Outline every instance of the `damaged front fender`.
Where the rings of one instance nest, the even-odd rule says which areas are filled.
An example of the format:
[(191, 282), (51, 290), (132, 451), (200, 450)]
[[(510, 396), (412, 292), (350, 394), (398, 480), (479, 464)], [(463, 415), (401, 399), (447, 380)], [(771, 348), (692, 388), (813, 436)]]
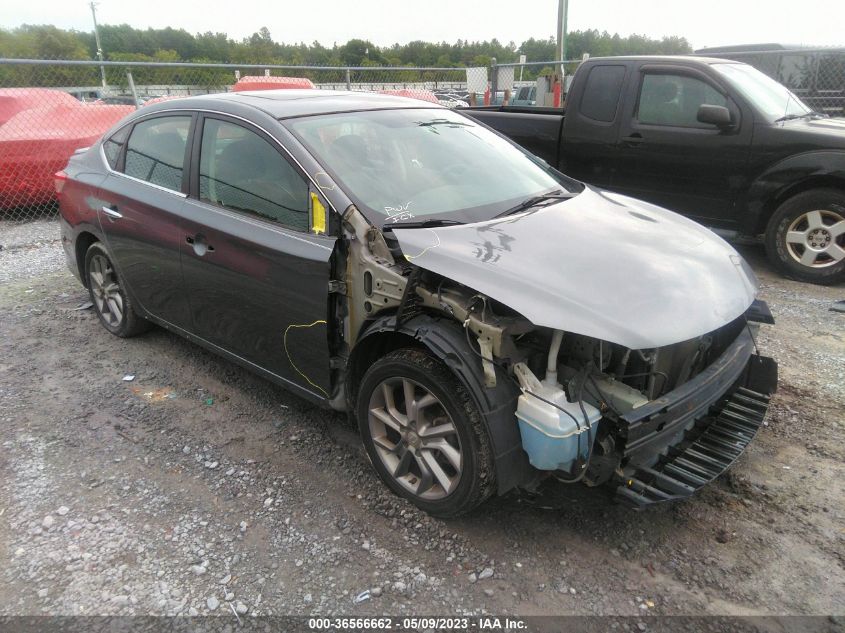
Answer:
[(496, 481), (498, 493), (502, 494), (516, 487), (524, 485), (536, 477), (537, 471), (531, 467), (522, 445), (519, 430), (514, 417), (519, 391), (514, 381), (509, 378), (504, 370), (496, 366), (497, 381), (494, 387), (486, 387), (483, 368), (476, 353), (469, 348), (466, 341), (466, 334), (460, 324), (448, 318), (436, 318), (424, 315), (415, 317), (397, 326), (395, 315), (379, 317), (364, 330), (357, 345), (361, 345), (369, 337), (384, 333), (399, 333), (412, 338), (422, 344), (435, 357), (445, 364), (459, 379), (472, 397), (485, 422), (494, 456)]

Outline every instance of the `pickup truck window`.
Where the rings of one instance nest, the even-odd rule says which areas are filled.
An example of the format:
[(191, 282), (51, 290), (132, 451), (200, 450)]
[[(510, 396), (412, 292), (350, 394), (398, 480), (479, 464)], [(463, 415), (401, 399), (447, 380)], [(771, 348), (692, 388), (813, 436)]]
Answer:
[(615, 118), (618, 103), (625, 72), (625, 65), (599, 65), (592, 68), (586, 82), (580, 105), (580, 110), (582, 115), (594, 120), (604, 122), (612, 122)]
[(811, 88), (814, 71), (814, 55), (808, 54), (786, 54), (782, 56), (778, 76), (780, 83), (791, 86), (796, 92), (806, 92)]
[(693, 77), (660, 73), (646, 73), (642, 80), (637, 117), (640, 123), (684, 127), (707, 128), (712, 126), (698, 122), (697, 115), (700, 106), (704, 104), (724, 106), (728, 105), (726, 97), (705, 82)]

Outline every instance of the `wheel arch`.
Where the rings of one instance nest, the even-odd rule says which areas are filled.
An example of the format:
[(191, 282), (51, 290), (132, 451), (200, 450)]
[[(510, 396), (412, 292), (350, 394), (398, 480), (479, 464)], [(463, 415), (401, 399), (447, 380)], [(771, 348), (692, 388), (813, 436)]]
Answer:
[(765, 230), (769, 222), (776, 211), (783, 203), (795, 196), (804, 192), (816, 189), (836, 189), (845, 193), (845, 174), (841, 177), (834, 175), (818, 175), (806, 179), (796, 183), (780, 191), (768, 201), (764, 208), (764, 218), (761, 229), (761, 232)]
[(348, 399), (348, 407), (350, 411), (354, 411), (354, 404), (361, 381), (368, 367), (377, 360), (387, 354), (398, 349), (407, 348), (427, 349), (425, 345), (406, 332), (384, 329), (377, 327), (369, 328), (365, 326), (360, 337), (351, 354), (347, 363), (346, 380), (346, 391)]
[(754, 180), (749, 189), (747, 206), (750, 213), (743, 231), (751, 235), (758, 235), (766, 231), (770, 221), (780, 205), (796, 195), (813, 189), (824, 188), (831, 188), (845, 191), (845, 152), (837, 150), (807, 152), (789, 157), (771, 166)]
[(394, 314), (376, 319), (364, 328), (350, 356), (347, 366), (347, 394), (349, 410), (354, 411), (358, 385), (368, 366), (386, 353), (404, 347), (423, 349), (443, 363), (460, 381), (470, 394), (485, 422), (493, 451), (498, 494), (502, 494), (531, 480), (537, 473), (530, 465), (523, 449), (515, 413), (519, 392), (515, 384), (502, 368), (496, 367), (497, 385), (492, 388), (485, 387), (483, 370), (476, 352), (469, 347), (464, 330), (456, 322), (427, 315), (418, 316), (397, 327)]
[(86, 254), (88, 250), (93, 243), (101, 241), (95, 234), (87, 231), (82, 231), (77, 236), (75, 242), (75, 256), (81, 280), (84, 286), (88, 288), (87, 276), (85, 269), (85, 264)]

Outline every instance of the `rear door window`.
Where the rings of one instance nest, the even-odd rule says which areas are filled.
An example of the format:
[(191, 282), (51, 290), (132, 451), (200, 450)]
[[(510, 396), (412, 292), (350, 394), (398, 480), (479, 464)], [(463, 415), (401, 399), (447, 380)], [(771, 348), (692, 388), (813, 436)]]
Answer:
[(813, 78), (815, 67), (815, 56), (811, 54), (786, 54), (782, 56), (778, 77), (778, 81), (786, 86), (797, 94), (805, 94), (811, 90), (813, 85)]
[(580, 110), (582, 115), (594, 120), (604, 122), (612, 122), (615, 118), (626, 67), (622, 65), (600, 65), (592, 68), (586, 82), (580, 105)]
[(126, 175), (175, 191), (181, 191), (187, 140), (190, 127), (191, 117), (187, 115), (158, 117), (136, 123), (127, 143), (124, 171)]
[(201, 200), (227, 208), (257, 216), (276, 222), (286, 227), (302, 231), (308, 231), (309, 186), (307, 182), (279, 151), (259, 134), (243, 126), (222, 120), (206, 118), (203, 125), (199, 171), (199, 194)]

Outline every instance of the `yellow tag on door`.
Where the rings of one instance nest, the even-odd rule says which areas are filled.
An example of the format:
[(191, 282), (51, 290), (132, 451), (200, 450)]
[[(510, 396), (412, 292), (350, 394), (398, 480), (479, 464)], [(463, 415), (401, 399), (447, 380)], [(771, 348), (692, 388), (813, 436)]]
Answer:
[(311, 225), (312, 231), (316, 234), (326, 234), (326, 209), (319, 199), (318, 195), (312, 192), (310, 195), (311, 197)]

